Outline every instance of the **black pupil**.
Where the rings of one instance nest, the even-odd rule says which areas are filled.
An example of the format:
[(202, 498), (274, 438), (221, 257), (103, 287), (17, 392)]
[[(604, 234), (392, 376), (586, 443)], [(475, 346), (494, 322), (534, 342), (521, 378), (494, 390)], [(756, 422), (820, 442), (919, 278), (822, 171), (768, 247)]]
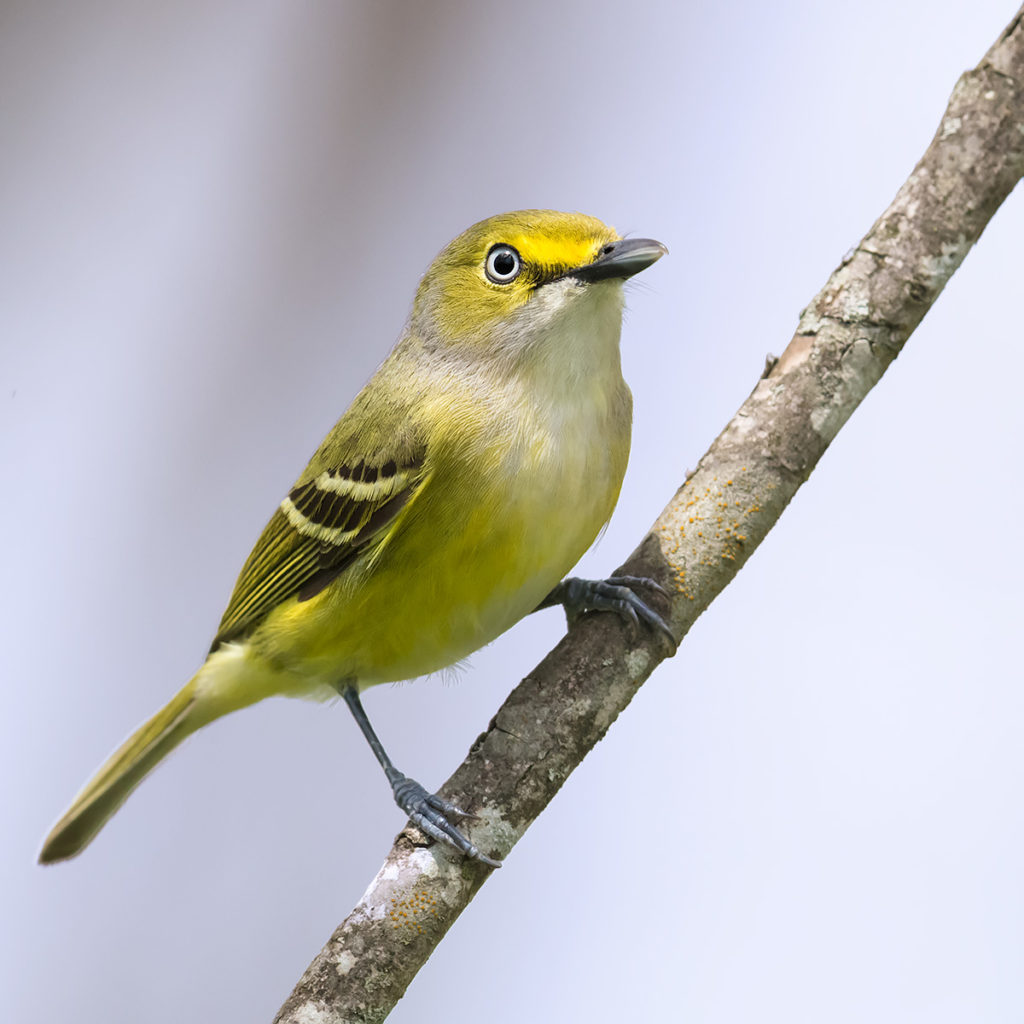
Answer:
[(513, 273), (516, 268), (516, 263), (515, 258), (511, 252), (507, 251), (501, 251), (494, 255), (493, 266), (495, 273), (499, 276), (507, 276)]

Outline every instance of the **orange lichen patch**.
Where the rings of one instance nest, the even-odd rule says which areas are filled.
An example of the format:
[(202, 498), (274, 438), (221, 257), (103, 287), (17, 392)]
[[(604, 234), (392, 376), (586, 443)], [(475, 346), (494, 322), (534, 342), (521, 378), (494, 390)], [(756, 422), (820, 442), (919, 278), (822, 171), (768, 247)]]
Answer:
[(422, 923), (428, 916), (437, 916), (437, 901), (430, 897), (428, 892), (424, 890), (412, 894), (403, 900), (396, 894), (391, 897), (391, 907), (388, 915), (394, 929), (407, 929), (414, 935), (424, 934), (424, 929)]
[(759, 501), (747, 493), (737, 493), (737, 486), (746, 482), (738, 475), (748, 473), (748, 467), (733, 468), (730, 476), (713, 476), (709, 483), (693, 487), (688, 478), (678, 494), (674, 519), (657, 527), (662, 550), (672, 569), (672, 581), (675, 592), (695, 602), (705, 580), (719, 579), (724, 566), (742, 563), (749, 553), (747, 521), (762, 512), (763, 508)]

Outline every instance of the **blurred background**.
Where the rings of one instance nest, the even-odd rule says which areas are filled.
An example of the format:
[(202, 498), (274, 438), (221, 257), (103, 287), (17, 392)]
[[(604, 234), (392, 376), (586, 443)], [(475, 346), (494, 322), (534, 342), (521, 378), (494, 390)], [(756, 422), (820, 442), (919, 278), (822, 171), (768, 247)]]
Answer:
[[(0, 987), (8, 1020), (269, 1022), (303, 969), (371, 881), (403, 819), (345, 708), (274, 699), (203, 730), (151, 778), (79, 860), (45, 870), (33, 863), (46, 830), (109, 751), (187, 679), (202, 660), (243, 558), (307, 457), (398, 336), (419, 276), (442, 244), (480, 217), (529, 205), (583, 211), (668, 244), (672, 254), (631, 286), (622, 354), (637, 403), (633, 459), (614, 521), (581, 570), (605, 575), (625, 558), (792, 333), (799, 311), (887, 204), (931, 139), (959, 73), (975, 65), (1014, 13), (1014, 0), (731, 3), (232, 2), (3, 4), (0, 13), (0, 456), (4, 486), (3, 688)], [(1024, 195), (1007, 202), (900, 357), (844, 430), (770, 536), (490, 880), (411, 987), (391, 1019), (467, 1021), (1019, 1021), (1024, 1015), (1022, 557), (1019, 543)], [(365, 703), (398, 765), (431, 787), (446, 779), (505, 696), (562, 634), (562, 615), (553, 611), (517, 626), (455, 677), (375, 689)]]

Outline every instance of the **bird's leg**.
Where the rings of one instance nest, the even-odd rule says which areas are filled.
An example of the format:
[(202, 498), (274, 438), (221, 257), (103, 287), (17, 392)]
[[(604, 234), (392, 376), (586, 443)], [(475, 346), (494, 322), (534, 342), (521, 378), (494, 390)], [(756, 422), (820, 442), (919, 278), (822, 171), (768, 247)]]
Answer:
[(635, 629), (641, 621), (667, 638), (674, 653), (676, 646), (676, 641), (669, 627), (662, 617), (647, 604), (635, 591), (639, 588), (645, 588), (667, 597), (666, 591), (654, 580), (646, 577), (614, 576), (604, 580), (588, 580), (570, 577), (560, 582), (539, 605), (537, 610), (561, 604), (564, 608), (570, 626), (587, 611), (612, 611), (624, 619)]
[(487, 857), (452, 824), (448, 816), (468, 817), (468, 813), (436, 795), (428, 793), (425, 788), (396, 769), (369, 721), (355, 687), (347, 683), (339, 686), (339, 690), (374, 754), (381, 765), (392, 788), (395, 801), (417, 827), (436, 840), (449, 844), (468, 856), (492, 867), (501, 867), (500, 862)]

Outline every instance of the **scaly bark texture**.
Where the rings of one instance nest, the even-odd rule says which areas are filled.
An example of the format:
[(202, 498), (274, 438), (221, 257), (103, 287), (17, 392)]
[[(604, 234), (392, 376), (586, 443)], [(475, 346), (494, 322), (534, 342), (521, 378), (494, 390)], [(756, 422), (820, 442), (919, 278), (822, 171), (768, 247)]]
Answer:
[[(978, 66), (959, 79), (933, 142), (895, 199), (801, 315), (795, 336), (673, 498), (621, 572), (659, 579), (672, 594), (667, 620), (680, 640), (762, 540), (846, 420), (896, 356), (1024, 171), (1024, 6)], [(507, 853), (668, 652), (665, 643), (646, 631), (632, 637), (613, 615), (585, 616), (509, 697), (441, 792), (480, 816), (466, 827), (475, 844), (499, 858)], [(490, 869), (429, 842), (411, 826), (401, 833), (377, 877), (304, 974), (276, 1019), (291, 1024), (383, 1021), (439, 941), (488, 876)]]

